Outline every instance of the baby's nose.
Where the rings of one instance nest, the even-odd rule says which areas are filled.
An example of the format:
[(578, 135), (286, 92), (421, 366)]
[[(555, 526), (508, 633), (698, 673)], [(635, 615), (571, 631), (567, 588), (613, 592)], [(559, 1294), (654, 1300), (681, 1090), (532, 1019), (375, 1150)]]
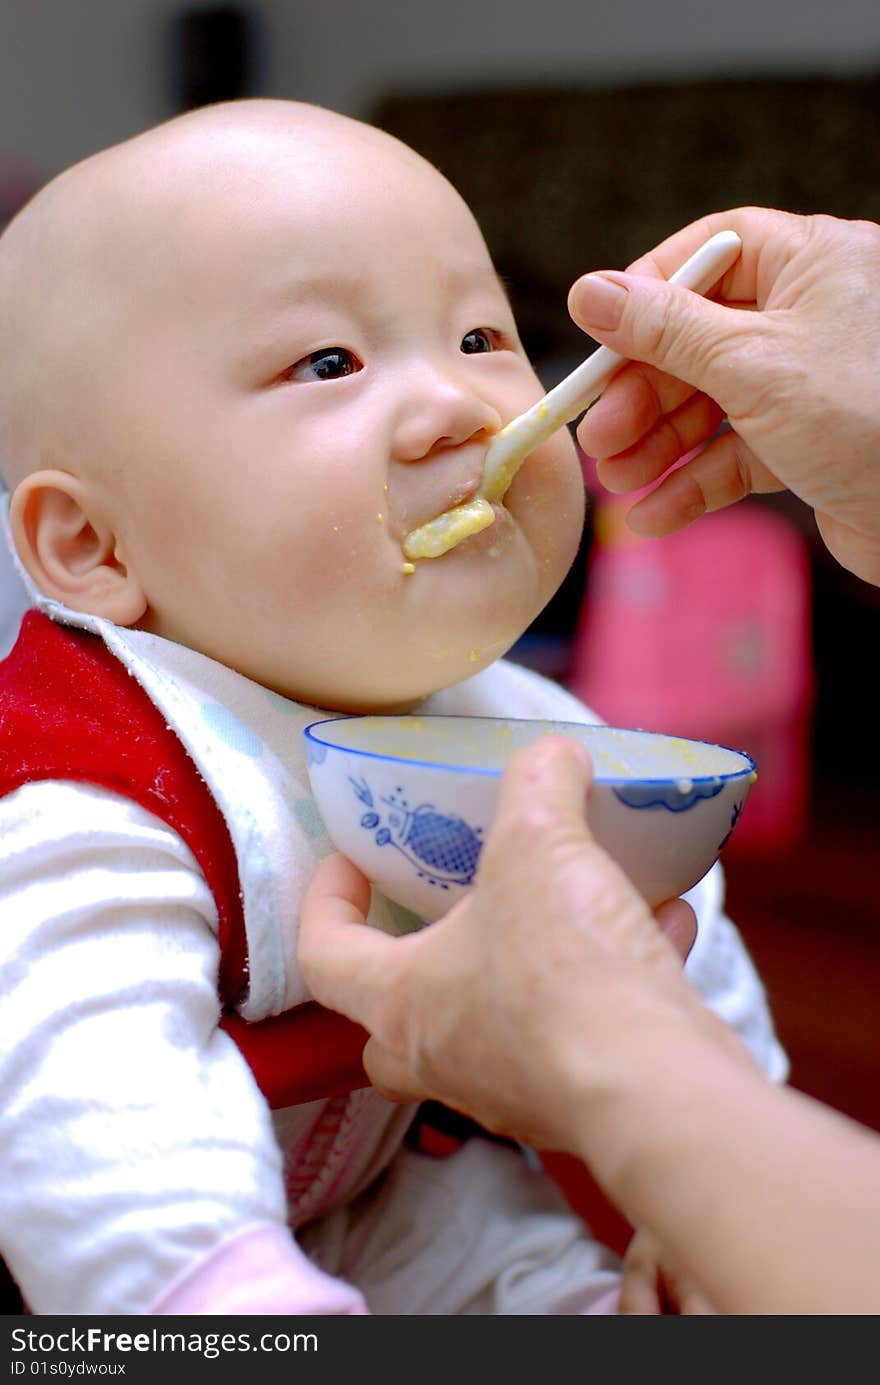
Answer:
[(489, 436), (501, 427), (501, 417), (494, 405), (468, 383), (436, 371), (423, 371), (412, 383), (411, 390), (402, 403), (395, 430), (394, 445), (395, 460), (416, 461), (429, 456), (438, 449), (462, 445), (484, 431)]

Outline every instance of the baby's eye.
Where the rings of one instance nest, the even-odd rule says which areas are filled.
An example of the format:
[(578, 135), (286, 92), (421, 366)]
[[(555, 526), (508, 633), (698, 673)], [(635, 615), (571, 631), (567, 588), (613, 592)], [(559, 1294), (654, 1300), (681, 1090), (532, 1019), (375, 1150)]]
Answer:
[(496, 351), (500, 346), (500, 333), (490, 328), (471, 329), (462, 339), (460, 348), (463, 354), (477, 354)]
[(362, 370), (362, 364), (352, 352), (343, 347), (332, 347), (318, 350), (303, 358), (285, 372), (285, 378), (289, 380), (306, 381), (315, 381), (338, 380)]

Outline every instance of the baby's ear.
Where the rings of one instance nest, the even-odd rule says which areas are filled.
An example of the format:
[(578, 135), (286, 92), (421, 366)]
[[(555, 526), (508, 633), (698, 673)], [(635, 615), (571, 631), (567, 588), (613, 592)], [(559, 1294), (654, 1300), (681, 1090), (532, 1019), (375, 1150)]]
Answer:
[(136, 575), (128, 568), (113, 529), (102, 517), (102, 509), (87, 483), (63, 471), (45, 470), (31, 473), (15, 487), (10, 506), (11, 529), (21, 562), (42, 593), (78, 611), (101, 616), (123, 626), (134, 624), (144, 614), (148, 602)]

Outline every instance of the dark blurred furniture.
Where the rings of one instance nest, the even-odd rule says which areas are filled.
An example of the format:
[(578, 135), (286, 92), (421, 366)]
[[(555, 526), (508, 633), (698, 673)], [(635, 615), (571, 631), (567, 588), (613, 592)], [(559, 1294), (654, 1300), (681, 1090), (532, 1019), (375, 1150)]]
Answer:
[(373, 120), (423, 153), (447, 175), (475, 211), (501, 274), (509, 280), (526, 349), (535, 361), (584, 353), (583, 336), (568, 322), (564, 298), (573, 279), (591, 269), (624, 266), (681, 225), (708, 212), (748, 203), (880, 221), (880, 76), (854, 80), (820, 78), (724, 80), (579, 89), (545, 88), (389, 97), (374, 109)]

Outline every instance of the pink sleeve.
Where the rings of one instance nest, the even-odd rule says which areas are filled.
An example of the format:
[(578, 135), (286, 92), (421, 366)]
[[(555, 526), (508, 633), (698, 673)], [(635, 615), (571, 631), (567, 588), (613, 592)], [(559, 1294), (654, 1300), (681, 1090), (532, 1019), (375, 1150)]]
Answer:
[(606, 1291), (590, 1304), (590, 1306), (582, 1310), (583, 1315), (619, 1315), (619, 1309), (620, 1287), (616, 1286)]
[(351, 1286), (320, 1271), (299, 1250), (287, 1229), (273, 1224), (262, 1224), (234, 1234), (184, 1274), (150, 1311), (157, 1315), (344, 1315), (362, 1315), (369, 1312), (360, 1293)]

